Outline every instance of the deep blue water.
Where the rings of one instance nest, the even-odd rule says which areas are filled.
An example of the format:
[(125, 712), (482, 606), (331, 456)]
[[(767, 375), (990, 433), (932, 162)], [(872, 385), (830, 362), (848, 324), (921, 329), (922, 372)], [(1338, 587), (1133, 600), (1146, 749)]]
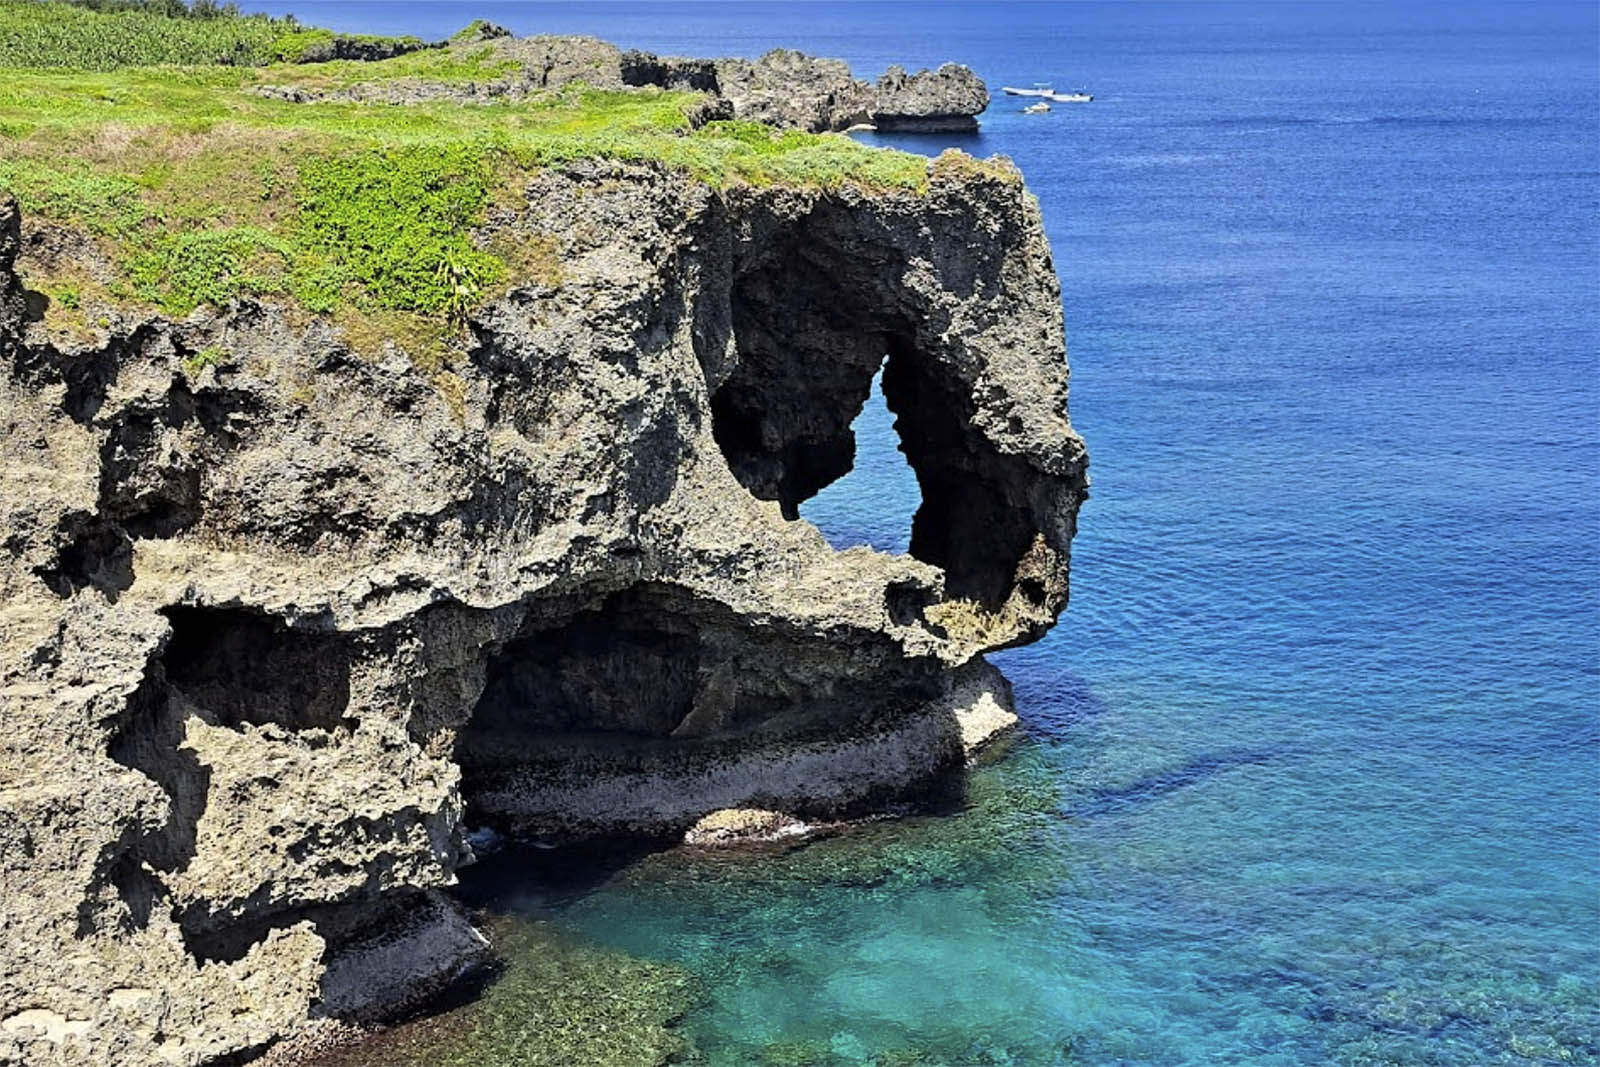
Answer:
[[(996, 85), (1041, 80), (1092, 90), (1096, 101), (1029, 118), (1001, 96), (977, 136), (885, 139), (907, 148), (1012, 155), (1039, 197), (1061, 274), (1073, 371), (1072, 418), (1090, 446), (1094, 484), (1074, 550), (1072, 607), (1047, 640), (1003, 657), (1027, 730), (1002, 760), (975, 775), (967, 813), (897, 825), (743, 872), (642, 864), (583, 894), (552, 897), (531, 884), (519, 901), (528, 914), (636, 955), (683, 964), (705, 981), (708, 998), (682, 1024), (712, 1062), (880, 1062), (919, 1051), (930, 1063), (1600, 1063), (1600, 11), (1593, 3), (1241, 3), (299, 4), (302, 19), (361, 30), (443, 33), (479, 14), (523, 32), (585, 32), (668, 53), (753, 54), (779, 43), (850, 59), (859, 73), (959, 59)], [(916, 490), (878, 400), (859, 421), (858, 469), (803, 510), (835, 541), (903, 551)]]

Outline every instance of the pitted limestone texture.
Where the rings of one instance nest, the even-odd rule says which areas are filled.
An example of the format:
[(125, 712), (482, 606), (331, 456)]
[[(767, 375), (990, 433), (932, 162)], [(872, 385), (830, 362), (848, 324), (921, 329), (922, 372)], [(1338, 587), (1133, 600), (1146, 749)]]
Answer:
[[(913, 805), (960, 769), (965, 751), (1011, 722), (1008, 689), (982, 655), (1042, 634), (1066, 603), (1069, 546), (1086, 487), (1085, 450), (1069, 424), (1060, 292), (1035, 203), (1013, 171), (948, 156), (930, 163), (926, 191), (710, 186), (663, 167), (592, 160), (545, 167), (490, 222), (498, 235), (537, 238), (561, 264), (560, 280), (527, 278), (470, 316), (471, 349), (443, 375), (395, 354), (357, 355), (327, 320), (262, 300), (199, 310), (179, 322), (152, 312), (123, 316), (93, 338), (64, 338), (29, 320), (16, 258), (32, 224), (0, 201), (0, 830), (0, 1062), (193, 1065), (247, 1060), (321, 1017), (371, 1023), (411, 1009), (488, 956), (447, 890), (471, 855), (467, 825), (543, 842), (620, 833), (672, 839), (717, 809), (766, 809), (810, 822)], [(849, 427), (880, 368), (905, 452), (923, 489), (908, 556), (832, 548), (796, 509), (854, 463)]]

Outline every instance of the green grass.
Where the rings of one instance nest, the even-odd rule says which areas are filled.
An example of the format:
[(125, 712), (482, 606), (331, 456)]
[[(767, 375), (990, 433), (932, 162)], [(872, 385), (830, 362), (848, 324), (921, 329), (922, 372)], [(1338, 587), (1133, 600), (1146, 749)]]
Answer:
[(73, 5), (22, 0), (0, 0), (0, 67), (61, 68), (87, 70), (108, 70), (131, 66), (170, 63), (203, 64), (250, 64), (268, 61), (275, 41), (292, 31), (290, 23), (258, 16), (225, 15), (214, 18), (181, 18), (141, 9), (100, 12)]
[(191, 376), (197, 375), (207, 367), (223, 365), (227, 361), (226, 351), (220, 346), (212, 345), (204, 348), (182, 360), (182, 366), (185, 372)]
[[(170, 3), (152, 4), (131, 3), (98, 5), (105, 9), (92, 11), (88, 5), (34, 0), (0, 0), (0, 68), (65, 69), (102, 71), (163, 64), (251, 66), (278, 61), (298, 61), (334, 44), (333, 31), (299, 26), (293, 19), (241, 14), (232, 9)], [(378, 42), (401, 39), (363, 37), (350, 39)], [(420, 41), (403, 39), (416, 46)]]
[[(285, 23), (249, 17), (171, 18), (138, 10), (102, 14), (56, 3), (0, 0), (0, 77), (0, 191), (16, 195), (27, 219), (72, 230), (116, 270), (110, 279), (76, 262), (24, 263), (27, 284), (88, 323), (105, 321), (106, 310), (145, 307), (178, 316), (245, 297), (274, 299), (341, 322), (349, 335), (381, 339), (378, 322), (409, 351), (431, 350), (475, 308), (531, 272), (547, 285), (560, 277), (551, 242), (505, 247), (473, 237), (491, 203), (510, 203), (538, 168), (583, 158), (660, 163), (718, 188), (733, 184), (922, 189), (928, 179), (928, 162), (920, 156), (867, 148), (843, 136), (780, 132), (756, 123), (718, 122), (693, 131), (686, 116), (701, 102), (697, 94), (647, 90), (607, 91), (576, 85), (515, 100), (479, 103), (440, 100), (404, 106), (352, 101), (291, 102), (256, 91), (265, 85), (327, 90), (368, 82), (479, 83), (507, 76), (516, 66), (488, 43), (426, 49), (378, 62), (238, 64), (282, 44)], [(104, 60), (110, 66), (124, 57), (220, 56), (208, 65), (59, 70), (63, 40), (96, 19), (101, 27), (78, 42), (78, 59), (100, 55), (97, 44), (126, 29), (133, 43)], [(318, 32), (296, 28), (286, 47), (297, 51)], [(213, 33), (198, 46), (183, 33)]]

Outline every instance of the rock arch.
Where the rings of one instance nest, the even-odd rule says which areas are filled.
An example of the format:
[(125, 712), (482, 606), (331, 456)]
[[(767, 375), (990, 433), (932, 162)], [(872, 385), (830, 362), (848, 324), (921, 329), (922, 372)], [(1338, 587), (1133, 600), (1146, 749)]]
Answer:
[[(1084, 487), (1081, 448), (1067, 429), (1059, 311), (1059, 293), (1052, 270), (1015, 271), (1016, 250), (1006, 243), (1029, 234), (1025, 227), (997, 227), (969, 205), (945, 204), (958, 217), (945, 227), (905, 226), (889, 212), (863, 210), (848, 198), (820, 196), (805, 203), (761, 203), (733, 251), (728, 273), (732, 361), (710, 380), (714, 436), (736, 478), (756, 497), (777, 502), (785, 518), (797, 519), (801, 503), (852, 470), (856, 445), (851, 425), (866, 403), (878, 369), (903, 452), (917, 477), (922, 497), (911, 531), (910, 555), (944, 570), (946, 597), (1052, 617), (1066, 601), (1066, 554)], [(1032, 397), (1008, 386), (1008, 378), (1026, 379)], [(986, 231), (1000, 237), (992, 246), (978, 243)]]

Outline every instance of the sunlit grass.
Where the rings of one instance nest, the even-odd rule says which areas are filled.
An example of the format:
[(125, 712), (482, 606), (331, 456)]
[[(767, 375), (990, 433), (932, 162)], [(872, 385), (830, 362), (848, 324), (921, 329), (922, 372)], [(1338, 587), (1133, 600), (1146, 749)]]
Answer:
[[(403, 105), (336, 99), (289, 101), (260, 90), (288, 85), (316, 93), (366, 83), (480, 84), (516, 75), (518, 63), (489, 43), (430, 48), (382, 61), (242, 64), (234, 52), (204, 65), (131, 66), (110, 70), (61, 70), (15, 43), (47, 24), (73, 28), (95, 19), (163, 22), (161, 40), (188, 40), (183, 33), (250, 34), (282, 24), (251, 18), (167, 18), (143, 11), (102, 14), (54, 3), (0, 0), (0, 103), (0, 191), (16, 196), (30, 222), (65, 227), (90, 244), (96, 261), (114, 264), (116, 277), (88, 277), (81, 262), (32, 263), (27, 283), (37, 291), (78, 304), (85, 322), (104, 321), (107, 308), (146, 308), (177, 316), (244, 298), (276, 299), (315, 314), (374, 315), (403, 335), (405, 316), (452, 324), (459, 334), (472, 310), (530, 268), (525, 249), (504, 246), (478, 232), (489, 204), (513, 204), (537, 169), (586, 158), (657, 164), (719, 189), (735, 184), (921, 190), (929, 175), (921, 156), (869, 148), (840, 135), (782, 131), (750, 122), (713, 122), (695, 130), (689, 117), (703, 102), (698, 94), (647, 89), (605, 90), (579, 85), (480, 102), (445, 98)], [(535, 239), (535, 267), (544, 281), (560, 276), (553, 244)], [(439, 328), (418, 322), (411, 332), (436, 350)], [(131, 54), (165, 56), (168, 52), (137, 43)], [(348, 333), (373, 335), (356, 322)]]
[(132, 5), (116, 11), (93, 11), (81, 6), (43, 0), (0, 0), (0, 68), (57, 68), (81, 70), (107, 70), (159, 64), (216, 64), (249, 65), (282, 60), (295, 61), (334, 41), (332, 31), (302, 27), (290, 19), (241, 14), (213, 7), (197, 6), (193, 13), (180, 5), (164, 5), (172, 10)]

